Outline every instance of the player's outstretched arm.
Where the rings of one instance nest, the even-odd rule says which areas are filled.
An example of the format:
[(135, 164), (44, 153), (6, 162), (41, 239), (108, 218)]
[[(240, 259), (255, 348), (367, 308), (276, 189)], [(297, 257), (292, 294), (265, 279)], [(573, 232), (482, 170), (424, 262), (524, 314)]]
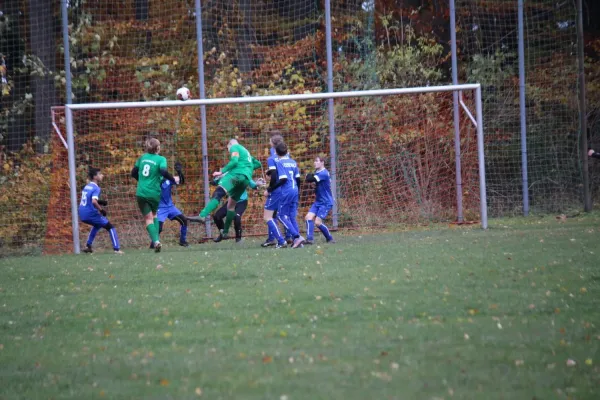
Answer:
[(178, 177), (179, 175), (179, 185), (180, 185), (184, 184), (185, 180), (183, 172), (182, 164), (178, 162), (176, 162), (175, 165), (175, 172), (176, 170)]
[(285, 176), (281, 176), (277, 181), (277, 182), (273, 184), (274, 181), (275, 180), (271, 179), (271, 184), (267, 189), (268, 192), (271, 193), (278, 188), (283, 185), (287, 182), (287, 178)]
[(139, 168), (136, 166), (134, 166), (131, 172), (131, 177), (137, 180), (139, 180)]
[(167, 169), (165, 169), (161, 168), (160, 171), (161, 176), (162, 176), (166, 179), (170, 180), (171, 182), (175, 182), (175, 178), (169, 173)]
[(262, 163), (257, 159), (253, 157), (252, 158), (253, 169), (255, 170), (262, 167)]

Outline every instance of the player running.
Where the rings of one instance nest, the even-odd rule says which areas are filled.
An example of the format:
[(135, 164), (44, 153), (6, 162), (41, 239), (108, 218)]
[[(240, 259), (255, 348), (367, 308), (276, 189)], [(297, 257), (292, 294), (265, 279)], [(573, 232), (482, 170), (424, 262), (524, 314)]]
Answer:
[(316, 157), (314, 163), (316, 172), (307, 174), (306, 182), (316, 182), (315, 196), (315, 200), (305, 218), (307, 227), (307, 237), (305, 244), (314, 244), (314, 228), (315, 224), (323, 234), (328, 243), (336, 243), (327, 227), (322, 223), (333, 206), (333, 197), (331, 187), (330, 175), (327, 169), (325, 169), (325, 163), (324, 159), (320, 157)]
[(278, 219), (290, 233), (293, 239), (292, 248), (296, 248), (301, 247), (305, 240), (299, 233), (297, 223), (292, 222), (292, 218), (297, 209), (300, 180), (300, 173), (296, 161), (290, 158), (288, 154), (288, 149), (286, 144), (282, 142), (276, 146), (276, 150), (278, 157), (277, 164), (276, 162), (278, 178), (281, 191), (281, 199), (278, 211)]
[[(187, 237), (188, 224), (186, 218), (180, 210), (173, 204), (172, 195), (172, 187), (184, 184), (185, 180), (182, 169), (182, 166), (178, 161), (175, 165), (175, 169), (177, 173), (173, 181), (164, 178), (161, 184), (161, 193), (157, 216), (159, 224), (159, 237), (162, 232), (164, 223), (167, 218), (172, 221), (175, 220), (180, 223), (180, 232), (179, 245), (185, 247), (190, 247), (186, 239)], [(150, 248), (154, 249), (154, 243), (150, 243)]]
[(162, 247), (159, 238), (159, 233), (160, 229), (157, 216), (157, 212), (161, 194), (161, 182), (162, 178), (172, 181), (175, 181), (174, 177), (167, 171), (167, 161), (165, 157), (159, 155), (160, 151), (160, 143), (156, 138), (152, 138), (146, 141), (145, 148), (146, 152), (137, 160), (131, 172), (131, 176), (138, 181), (137, 186), (136, 195), (138, 206), (145, 220), (146, 229), (151, 240), (154, 245), (155, 252), (160, 252)]
[(109, 202), (99, 199), (101, 191), (99, 184), (103, 179), (103, 175), (100, 169), (90, 167), (88, 173), (88, 177), (90, 181), (83, 189), (80, 203), (78, 211), (80, 219), (83, 223), (93, 226), (87, 239), (86, 248), (82, 251), (85, 253), (93, 253), (92, 245), (96, 235), (100, 229), (105, 228), (110, 236), (115, 254), (124, 254), (120, 249), (118, 236), (116, 230), (106, 217), (106, 211), (100, 206), (106, 206)]
[(228, 164), (219, 171), (213, 172), (213, 178), (219, 179), (219, 183), (210, 201), (204, 208), (197, 217), (187, 217), (188, 220), (194, 222), (205, 222), (206, 217), (217, 208), (222, 198), (228, 195), (227, 210), (225, 224), (220, 234), (223, 240), (227, 238), (230, 226), (236, 215), (235, 208), (238, 201), (251, 183), (252, 179), (253, 170), (261, 167), (260, 161), (251, 156), (248, 150), (244, 147), (235, 139), (231, 139), (228, 143), (227, 147), (230, 154), (230, 160)]

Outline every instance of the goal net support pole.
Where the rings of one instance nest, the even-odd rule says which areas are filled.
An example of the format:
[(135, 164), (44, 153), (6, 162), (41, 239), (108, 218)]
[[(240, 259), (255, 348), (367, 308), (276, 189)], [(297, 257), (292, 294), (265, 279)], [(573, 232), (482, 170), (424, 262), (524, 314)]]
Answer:
[[(438, 92), (453, 92), (474, 91), (475, 95), (476, 121), (478, 169), (480, 196), (480, 212), (481, 228), (488, 229), (487, 210), (483, 128), (482, 93), (480, 84), (454, 85), (389, 89), (305, 94), (223, 98), (200, 99), (184, 101), (111, 102), (107, 103), (65, 104), (65, 110), (68, 153), (69, 179), (72, 223), (73, 249), (77, 255), (80, 251), (76, 171), (74, 127), (73, 112), (80, 110), (94, 110), (144, 108), (181, 107), (194, 106), (214, 106), (218, 105), (305, 101), (316, 100), (328, 100), (348, 98), (376, 97), (398, 95), (411, 95)], [(335, 138), (329, 138), (333, 148), (337, 145)], [(203, 148), (206, 144), (206, 140), (203, 140)], [(337, 197), (338, 193), (333, 194)]]

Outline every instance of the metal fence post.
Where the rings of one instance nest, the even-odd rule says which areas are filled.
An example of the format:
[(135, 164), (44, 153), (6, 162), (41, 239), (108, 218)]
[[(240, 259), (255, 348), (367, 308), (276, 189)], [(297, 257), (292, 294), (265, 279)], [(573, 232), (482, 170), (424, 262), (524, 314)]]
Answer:
[[(337, 178), (337, 166), (336, 159), (337, 155), (334, 112), (334, 100), (330, 97), (328, 100), (328, 116), (330, 143), (330, 161), (331, 183), (331, 187), (334, 198), (334, 203), (332, 212), (333, 216), (333, 228), (338, 228), (338, 201)], [(332, 39), (331, 18), (331, 7), (330, 0), (325, 0), (326, 43), (327, 63), (327, 80), (328, 92), (330, 93), (334, 92), (333, 81)]]
[[(461, 160), (460, 120), (459, 107), (458, 92), (454, 91), (453, 94), (453, 108), (454, 130), (455, 163), (456, 177), (457, 211), (457, 222), (461, 223), (464, 219), (463, 214), (463, 196), (462, 183)], [(450, 0), (451, 47), (452, 67), (452, 79), (453, 85), (458, 85), (458, 71), (457, 54), (456, 33), (455, 0)]]
[(519, 71), (519, 100), (520, 104), (521, 150), (522, 180), (523, 206), (523, 212), (524, 216), (529, 216), (529, 201), (528, 178), (528, 168), (527, 164), (528, 160), (527, 149), (527, 137), (526, 110), (525, 63), (524, 40), (524, 7), (523, 0), (518, 0), (518, 49)]
[[(203, 45), (201, 0), (195, 0), (196, 27), (198, 62), (199, 89), (200, 99), (205, 99), (204, 67), (203, 56)], [(201, 122), (202, 152), (203, 179), (204, 183), (203, 187), (204, 191), (204, 204), (208, 204), (210, 197), (209, 174), (207, 137), (206, 114), (206, 105), (200, 105)], [(205, 225), (206, 233), (207, 237), (211, 237), (211, 229), (210, 218), (207, 218)]]

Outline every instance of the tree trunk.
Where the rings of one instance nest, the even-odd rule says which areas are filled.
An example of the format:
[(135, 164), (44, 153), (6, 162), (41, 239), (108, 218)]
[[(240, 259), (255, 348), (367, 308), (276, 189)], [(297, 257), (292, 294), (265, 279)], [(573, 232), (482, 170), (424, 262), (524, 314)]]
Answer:
[[(0, 52), (3, 56), (6, 64), (6, 78), (12, 85), (9, 96), (0, 96), (1, 102), (1, 111), (8, 110), (7, 114), (2, 114), (1, 122), (6, 124), (6, 132), (0, 132), (7, 137), (4, 140), (9, 151), (19, 151), (27, 141), (28, 130), (25, 116), (27, 110), (19, 106), (25, 97), (28, 82), (27, 75), (17, 72), (16, 68), (20, 67), (21, 60), (25, 52), (25, 41), (21, 34), (23, 24), (22, 17), (23, 13), (19, 7), (19, 0), (7, 0), (3, 6), (3, 18), (6, 25), (5, 29), (0, 36)], [(15, 112), (18, 107), (19, 112)]]
[(255, 41), (255, 33), (252, 24), (252, 15), (251, 6), (252, 0), (239, 0), (239, 10), (242, 21), (238, 35), (237, 45), (238, 55), (237, 60), (238, 68), (242, 75), (245, 81), (245, 84), (251, 84), (251, 79), (250, 74), (253, 67), (251, 46)]
[(29, 0), (29, 32), (32, 56), (37, 57), (43, 66), (32, 77), (32, 92), (34, 103), (35, 135), (37, 139), (36, 148), (38, 152), (43, 152), (47, 147), (52, 130), (51, 119), (51, 107), (57, 104), (56, 92), (52, 75), (56, 69), (55, 59), (56, 55), (56, 31), (53, 9), (53, 2), (45, 0)]

